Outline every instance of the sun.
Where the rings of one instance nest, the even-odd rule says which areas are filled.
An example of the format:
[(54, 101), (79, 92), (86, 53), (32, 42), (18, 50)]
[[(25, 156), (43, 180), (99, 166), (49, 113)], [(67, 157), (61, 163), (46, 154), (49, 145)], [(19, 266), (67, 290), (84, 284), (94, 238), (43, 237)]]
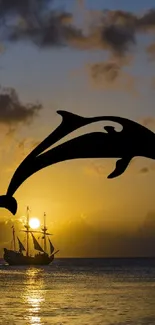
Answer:
[(36, 229), (40, 227), (40, 222), (38, 218), (31, 218), (29, 222), (29, 226), (33, 229)]

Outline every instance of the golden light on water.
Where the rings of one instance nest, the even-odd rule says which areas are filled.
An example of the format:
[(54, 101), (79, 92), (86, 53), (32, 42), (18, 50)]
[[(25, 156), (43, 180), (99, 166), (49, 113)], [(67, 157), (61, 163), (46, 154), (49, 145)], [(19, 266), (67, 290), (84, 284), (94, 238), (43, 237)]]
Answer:
[(45, 301), (43, 287), (43, 281), (42, 276), (40, 280), (40, 277), (42, 270), (34, 269), (28, 269), (26, 273), (27, 280), (26, 280), (24, 293), (23, 296), (24, 303), (26, 303), (27, 309), (26, 307), (25, 317), (29, 322), (30, 325), (43, 325), (41, 317), (41, 308)]
[(29, 225), (32, 229), (36, 229), (40, 227), (40, 220), (37, 218), (31, 218), (29, 222)]

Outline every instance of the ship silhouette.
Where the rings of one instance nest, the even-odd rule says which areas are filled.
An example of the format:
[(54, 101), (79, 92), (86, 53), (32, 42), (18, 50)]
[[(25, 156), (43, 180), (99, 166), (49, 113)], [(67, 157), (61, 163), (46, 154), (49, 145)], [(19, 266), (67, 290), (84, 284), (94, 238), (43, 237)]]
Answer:
[[(27, 215), (25, 229), (21, 231), (26, 232), (26, 249), (22, 242), (19, 238), (15, 233), (15, 229), (13, 225), (12, 227), (13, 245), (13, 249), (10, 249), (4, 248), (4, 253), (3, 257), (5, 261), (6, 262), (10, 265), (49, 265), (53, 261), (55, 256), (59, 251), (60, 250), (55, 251), (55, 249), (49, 237), (51, 234), (47, 232), (46, 221), (45, 223), (46, 218), (46, 214), (44, 212), (44, 225), (41, 231), (36, 231), (31, 229), (29, 223), (29, 207), (27, 207)], [(34, 249), (38, 251), (38, 253), (33, 256), (30, 253), (30, 237), (31, 235)], [(39, 243), (35, 237), (35, 233), (41, 234), (42, 236), (43, 242), (43, 246)], [(16, 239), (18, 242), (18, 250), (16, 250)], [(49, 245), (47, 245), (47, 239), (48, 237), (48, 241)], [(49, 254), (48, 251), (48, 247), (46, 246), (49, 246)]]

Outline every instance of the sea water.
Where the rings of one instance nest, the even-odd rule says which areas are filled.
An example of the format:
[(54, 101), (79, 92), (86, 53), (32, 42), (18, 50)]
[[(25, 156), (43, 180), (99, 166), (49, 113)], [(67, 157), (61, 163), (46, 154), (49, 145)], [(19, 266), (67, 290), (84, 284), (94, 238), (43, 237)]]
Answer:
[(5, 325), (42, 325), (46, 324), (55, 325), (128, 325), (155, 325), (155, 259), (56, 259), (52, 265), (44, 267), (20, 267), (0, 266), (0, 324)]

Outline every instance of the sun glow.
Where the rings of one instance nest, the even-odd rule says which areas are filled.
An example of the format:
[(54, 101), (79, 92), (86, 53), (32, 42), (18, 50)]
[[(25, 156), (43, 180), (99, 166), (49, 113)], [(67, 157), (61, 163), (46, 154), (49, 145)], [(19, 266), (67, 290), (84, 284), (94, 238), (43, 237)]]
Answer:
[(29, 226), (33, 229), (36, 229), (40, 227), (40, 222), (38, 218), (31, 218), (29, 222)]

